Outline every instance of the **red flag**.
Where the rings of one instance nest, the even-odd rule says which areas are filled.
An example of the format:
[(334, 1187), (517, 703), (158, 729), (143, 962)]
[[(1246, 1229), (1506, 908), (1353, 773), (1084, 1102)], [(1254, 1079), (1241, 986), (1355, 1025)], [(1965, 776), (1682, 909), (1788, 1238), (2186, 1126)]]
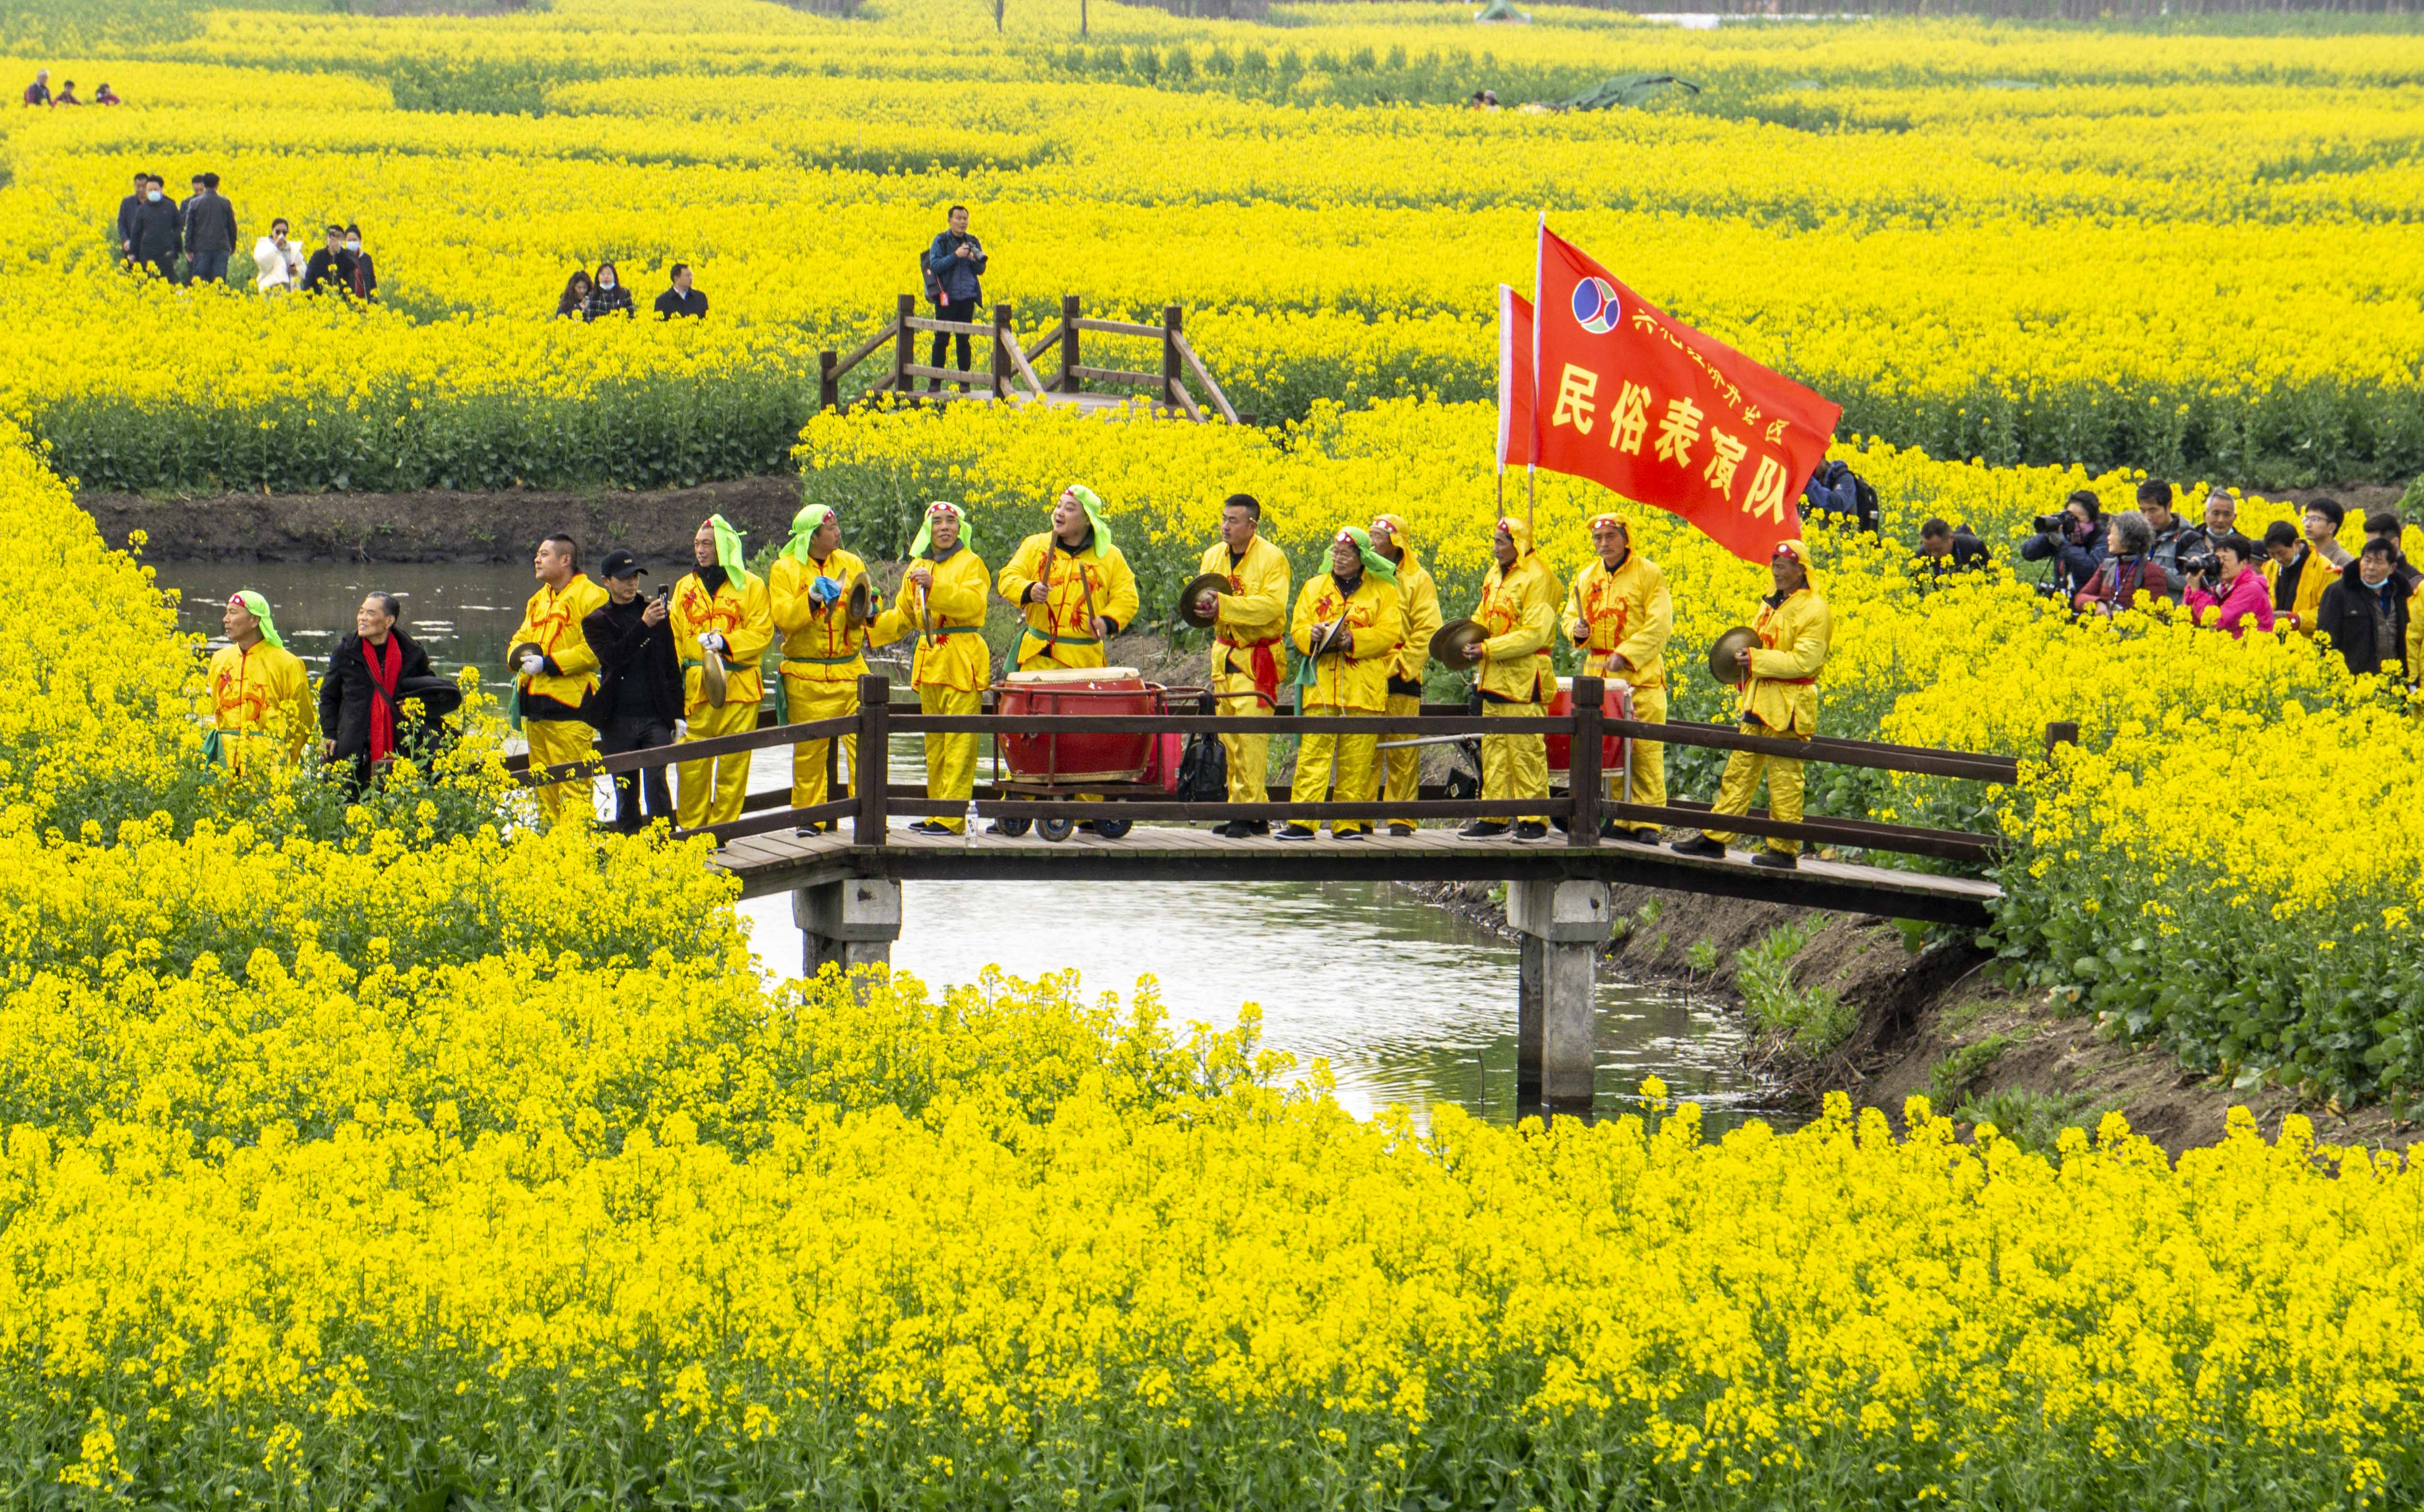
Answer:
[(1764, 565), (1779, 541), (1800, 538), (1796, 503), (1804, 485), (1823, 460), (1842, 407), (1666, 314), (1617, 281), (1591, 259), (1546, 230), (1539, 230), (1535, 320), (1534, 460), (1542, 468), (1599, 482), (1620, 494), (1680, 515), (1740, 557)]
[(1499, 286), (1499, 427), (1496, 455), (1499, 467), (1533, 464), (1537, 448), (1533, 333), (1533, 305), (1507, 285)]

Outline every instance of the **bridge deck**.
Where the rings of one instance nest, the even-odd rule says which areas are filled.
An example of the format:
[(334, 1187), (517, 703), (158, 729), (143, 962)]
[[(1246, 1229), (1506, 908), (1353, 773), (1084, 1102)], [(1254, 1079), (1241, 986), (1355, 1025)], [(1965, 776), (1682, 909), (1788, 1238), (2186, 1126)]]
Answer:
[(934, 837), (893, 827), (883, 846), (857, 846), (847, 820), (839, 833), (805, 836), (785, 833), (733, 839), (716, 853), (716, 865), (741, 879), (743, 897), (759, 897), (853, 876), (884, 876), (894, 880), (1416, 881), (1595, 880), (1966, 926), (1983, 925), (2001, 890), (1993, 883), (1809, 858), (1792, 872), (1753, 867), (1742, 851), (1719, 860), (1679, 855), (1668, 849), (1630, 840), (1604, 840), (1597, 847), (1571, 846), (1555, 831), (1542, 841), (1466, 840), (1445, 828), (1421, 829), (1409, 837), (1377, 834), (1365, 841), (1282, 842), (1268, 837), (1232, 839), (1189, 827), (1141, 824), (1117, 841), (1080, 832), (1059, 843), (988, 834)]

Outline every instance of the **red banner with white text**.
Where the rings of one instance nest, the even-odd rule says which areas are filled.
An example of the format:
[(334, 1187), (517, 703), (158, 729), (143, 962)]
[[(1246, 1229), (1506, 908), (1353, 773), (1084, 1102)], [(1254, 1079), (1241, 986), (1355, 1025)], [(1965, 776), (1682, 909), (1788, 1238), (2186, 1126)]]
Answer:
[(1650, 305), (1542, 225), (1539, 231), (1531, 393), (1535, 461), (1544, 469), (1595, 481), (1622, 495), (1675, 513), (1745, 560), (1765, 564), (1778, 542), (1801, 537), (1796, 505), (1804, 485), (1824, 459), (1842, 407)]

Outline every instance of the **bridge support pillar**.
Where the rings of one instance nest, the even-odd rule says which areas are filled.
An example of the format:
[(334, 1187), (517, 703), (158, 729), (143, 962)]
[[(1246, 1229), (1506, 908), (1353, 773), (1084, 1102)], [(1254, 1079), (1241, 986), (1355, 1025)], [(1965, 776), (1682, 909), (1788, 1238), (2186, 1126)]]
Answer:
[(888, 966), (891, 946), (901, 933), (902, 912), (901, 883), (881, 878), (851, 878), (798, 889), (794, 893), (794, 918), (804, 936), (804, 975), (814, 976), (827, 963), (837, 964), (846, 973), (867, 966)]
[(1589, 1110), (1593, 1097), (1595, 1060), (1595, 971), (1599, 949), (1611, 935), (1612, 904), (1607, 884), (1599, 882), (1546, 880), (1507, 883), (1507, 917), (1519, 939), (1518, 1102), (1552, 1112)]

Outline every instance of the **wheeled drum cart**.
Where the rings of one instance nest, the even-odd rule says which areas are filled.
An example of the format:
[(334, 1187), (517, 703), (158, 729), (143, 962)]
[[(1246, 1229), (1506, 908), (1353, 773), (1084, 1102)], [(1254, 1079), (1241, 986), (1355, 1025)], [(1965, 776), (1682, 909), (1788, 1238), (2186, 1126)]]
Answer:
[[(1068, 817), (1035, 820), (1036, 833), (1047, 842), (1064, 842), (1083, 818), (1105, 838), (1117, 839), (1130, 832), (1133, 820), (1115, 817), (1116, 805), (1096, 804), (1079, 811), (1076, 801), (1092, 798), (1112, 799), (1124, 792), (1174, 792), (1182, 741), (1178, 733), (1004, 733), (996, 737), (997, 789), (1004, 797), (1066, 801), (1072, 807)], [(1144, 681), (1135, 668), (1046, 668), (1010, 674), (993, 688), (998, 716), (1169, 716), (1172, 692), (1193, 694), (1201, 690), (1174, 690)], [(997, 825), (1004, 835), (1024, 835), (1029, 820), (1001, 819)]]

